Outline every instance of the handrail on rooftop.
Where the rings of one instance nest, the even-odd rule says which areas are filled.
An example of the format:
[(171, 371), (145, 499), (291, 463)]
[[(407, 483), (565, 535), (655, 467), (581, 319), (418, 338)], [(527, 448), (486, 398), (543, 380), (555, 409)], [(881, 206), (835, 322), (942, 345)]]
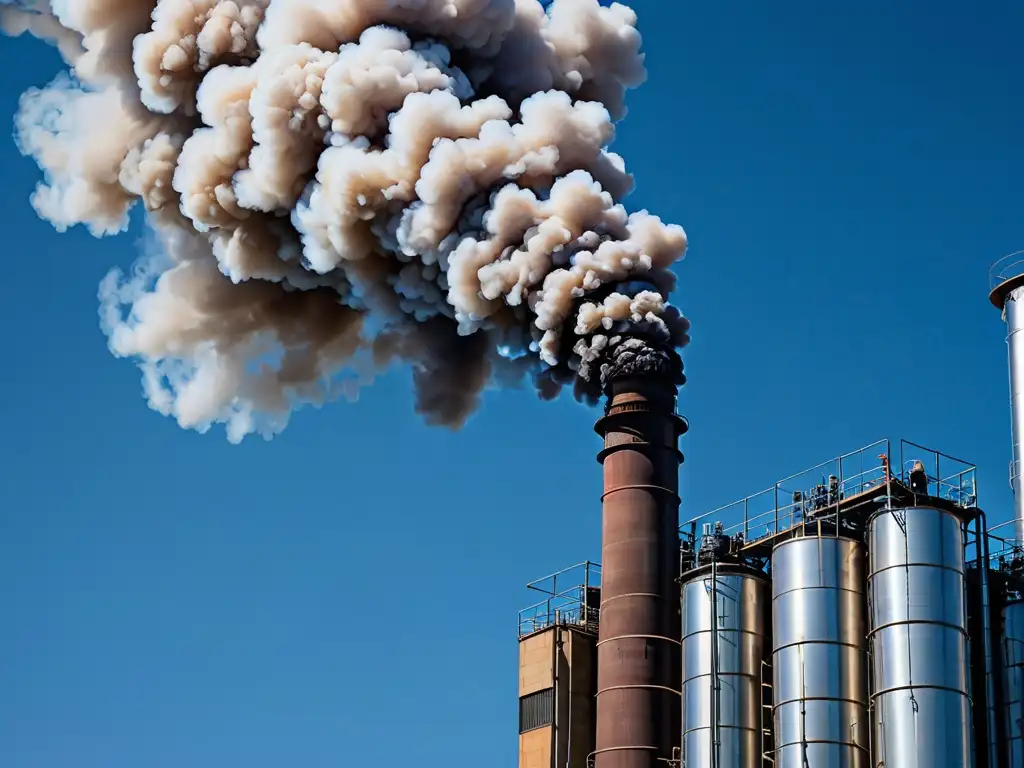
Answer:
[(865, 446), (859, 449), (827, 460), (809, 468), (801, 472), (796, 473), (777, 482), (776, 487), (785, 482), (801, 477), (814, 471), (838, 462), (841, 467), (841, 462), (846, 459), (861, 455), (867, 451), (878, 447), (884, 445), (888, 448), (891, 442), (887, 439), (881, 439)]
[(965, 467), (969, 470), (974, 470), (978, 467), (972, 463), (931, 448), (906, 440), (901, 440), (901, 459), (903, 446), (907, 446), (918, 449), (927, 453), (932, 454), (938, 458), (944, 458), (959, 464)]
[[(937, 496), (962, 507), (972, 506), (977, 502), (976, 467), (969, 462), (906, 440), (900, 442), (899, 465), (893, 461), (892, 440), (881, 439), (783, 478), (768, 488), (690, 519), (679, 528), (685, 534), (696, 535), (696, 524), (710, 519), (727, 523), (724, 530), (729, 534), (742, 533), (745, 542), (756, 541), (766, 536), (779, 533), (796, 525), (809, 512), (820, 514), (825, 510), (839, 507), (840, 502), (884, 486), (891, 478), (907, 482), (910, 464), (915, 461), (929, 462), (934, 456), (934, 473), (928, 479)], [(904, 461), (904, 456), (911, 448), (929, 455)], [(837, 481), (835, 486), (824, 486), (826, 473)], [(952, 472), (942, 470), (951, 462), (957, 465)], [(737, 523), (724, 518), (742, 517)], [(820, 471), (821, 479), (813, 475)], [(799, 499), (792, 498), (798, 492)]]
[(1024, 250), (1020, 250), (1009, 254), (996, 261), (990, 268), (989, 273), (989, 291), (993, 290), (1006, 281), (1021, 276), (1024, 272)]
[[(519, 637), (556, 625), (568, 622), (579, 625), (596, 626), (599, 607), (589, 604), (589, 589), (601, 587), (601, 564), (585, 561), (529, 583), (526, 588), (545, 594), (546, 598), (519, 611)], [(575, 574), (570, 580), (569, 586), (559, 588), (560, 577), (564, 586), (566, 574)], [(541, 586), (549, 583), (551, 587)]]
[[(589, 561), (584, 561), (563, 569), (557, 572), (533, 581), (527, 584), (527, 589), (536, 591), (554, 596), (557, 592), (557, 579), (558, 577), (580, 569), (584, 569), (588, 572), (593, 572), (599, 575), (601, 571), (601, 564)], [(552, 589), (550, 590), (536, 586), (548, 581), (552, 581)]]
[[(855, 457), (861, 457), (861, 467), (863, 467), (863, 458), (870, 452), (880, 451), (885, 456), (891, 456), (891, 442), (887, 439), (881, 439), (850, 452), (834, 457), (782, 479), (766, 489), (691, 519), (680, 528), (693, 527), (696, 523), (709, 518), (719, 519), (723, 512), (742, 507), (742, 521), (726, 528), (727, 532), (741, 531), (745, 540), (751, 540), (751, 529), (764, 529), (764, 536), (791, 527), (806, 510), (808, 501), (815, 503), (812, 499), (803, 498), (798, 502), (787, 501), (780, 505), (779, 493), (790, 494), (796, 489), (803, 494), (808, 488), (785, 489), (782, 485), (798, 478), (807, 479), (812, 473), (826, 468), (837, 471), (840, 498), (858, 494), (870, 487), (882, 484), (885, 474), (881, 465), (847, 475), (844, 463)], [(752, 513), (750, 507), (767, 495), (771, 501)], [(870, 477), (873, 473), (880, 476), (876, 481)]]

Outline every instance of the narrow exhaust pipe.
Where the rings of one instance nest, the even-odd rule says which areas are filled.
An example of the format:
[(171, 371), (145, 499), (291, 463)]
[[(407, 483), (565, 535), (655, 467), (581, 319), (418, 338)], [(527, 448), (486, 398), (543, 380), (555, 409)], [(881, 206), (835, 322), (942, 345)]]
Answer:
[(1022, 459), (1022, 442), (1024, 438), (1024, 251), (1018, 251), (999, 260), (991, 268), (989, 277), (991, 302), (1002, 314), (1007, 327), (1012, 447), (1012, 457), (1010, 465), (1010, 481), (1014, 496), (1014, 538), (1017, 546), (1024, 544), (1024, 490), (1021, 477)]

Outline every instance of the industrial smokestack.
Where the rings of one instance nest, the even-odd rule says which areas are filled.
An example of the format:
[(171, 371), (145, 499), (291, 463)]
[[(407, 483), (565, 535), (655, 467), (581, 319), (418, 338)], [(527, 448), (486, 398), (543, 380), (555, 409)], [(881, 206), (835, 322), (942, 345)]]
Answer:
[(477, 406), (482, 389), (529, 376), (544, 399), (570, 385), (581, 400), (597, 402), (600, 376), (620, 345), (639, 337), (674, 349), (686, 344), (688, 323), (666, 300), (676, 281), (670, 267), (686, 252), (686, 233), (643, 211), (629, 214), (619, 201), (633, 188), (622, 158), (608, 150), (627, 92), (645, 79), (635, 12), (617, 3), (605, 7), (591, 0), (395, 0), (15, 0), (0, 0), (0, 30), (34, 35), (57, 45), (72, 71), (23, 96), (15, 126), (20, 149), (37, 160), (46, 177), (31, 199), (38, 213), (60, 230), (83, 224), (96, 237), (124, 231), (130, 208), (141, 203), (152, 234), (150, 252), (127, 277), (115, 271), (101, 285), (101, 323), (114, 354), (137, 361), (151, 407), (194, 430), (224, 423), (230, 439), (280, 431), (294, 407), (353, 393), (393, 361), (412, 365), (418, 410), (429, 422), (457, 428)]
[(608, 400), (605, 415), (594, 427), (605, 440), (599, 456), (604, 474), (601, 618), (598, 657), (596, 768), (654, 768), (664, 766), (680, 743), (680, 702), (681, 664), (679, 600), (678, 469), (682, 457), (677, 448), (678, 437), (687, 431), (687, 423), (676, 414), (676, 389), (683, 381), (681, 364), (676, 353), (635, 340), (621, 346), (601, 377)]
[(1007, 329), (1012, 447), (1012, 458), (1010, 466), (1010, 480), (1015, 499), (1014, 536), (1018, 545), (1024, 544), (1024, 489), (1021, 476), (1022, 444), (1024, 437), (1024, 251), (1019, 251), (1005, 257), (994, 264), (990, 271), (990, 300), (1002, 313)]

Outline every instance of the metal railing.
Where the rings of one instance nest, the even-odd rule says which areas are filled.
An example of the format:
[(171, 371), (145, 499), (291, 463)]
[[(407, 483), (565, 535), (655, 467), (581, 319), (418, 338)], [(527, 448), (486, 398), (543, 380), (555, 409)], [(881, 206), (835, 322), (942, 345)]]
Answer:
[(990, 292), (1006, 281), (1021, 276), (1024, 272), (1024, 249), (1007, 255), (997, 261), (990, 267), (989, 274), (989, 288)]
[(900, 457), (902, 472), (899, 477), (904, 483), (908, 484), (911, 469), (916, 462), (920, 461), (926, 470), (928, 481), (928, 495), (943, 499), (963, 508), (973, 507), (977, 505), (977, 496), (976, 467), (970, 463), (906, 440), (901, 440), (900, 449)]
[(764, 490), (691, 519), (680, 527), (685, 536), (700, 522), (722, 521), (725, 525), (724, 533), (730, 536), (741, 534), (745, 542), (752, 542), (781, 533), (805, 521), (809, 514), (820, 516), (831, 508), (837, 510), (841, 502), (874, 491), (888, 495), (887, 483), (891, 478), (908, 485), (911, 470), (918, 461), (925, 467), (929, 495), (944, 499), (959, 507), (968, 508), (977, 505), (976, 466), (956, 458), (906, 440), (900, 440), (899, 465), (892, 466), (891, 440), (882, 439), (784, 478)]
[[(861, 494), (875, 487), (884, 487), (886, 480), (886, 466), (879, 457), (890, 455), (890, 440), (882, 439), (850, 453), (844, 454), (782, 479), (766, 489), (688, 521), (684, 528), (705, 520), (723, 521), (727, 526), (724, 532), (728, 535), (742, 534), (745, 542), (755, 541), (784, 531), (803, 521), (805, 515), (836, 503), (840, 500)], [(835, 489), (829, 488), (829, 477), (835, 477), (838, 482)], [(793, 496), (800, 493), (799, 500)]]
[(545, 599), (519, 611), (518, 616), (518, 630), (520, 638), (555, 625), (575, 625), (597, 632), (600, 608), (597, 603), (595, 591), (601, 586), (601, 566), (597, 563), (586, 561), (529, 583), (526, 588), (546, 595)]
[(987, 531), (989, 546), (989, 561), (991, 565), (996, 565), (1000, 560), (1007, 561), (1024, 553), (1024, 544), (1016, 536), (1015, 524), (1017, 520), (1011, 519), (994, 526)]

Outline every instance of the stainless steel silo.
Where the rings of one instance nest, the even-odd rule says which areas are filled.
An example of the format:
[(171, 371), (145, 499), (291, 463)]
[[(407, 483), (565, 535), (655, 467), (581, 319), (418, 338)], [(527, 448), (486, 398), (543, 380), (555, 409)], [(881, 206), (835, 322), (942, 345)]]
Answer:
[(1007, 742), (1006, 753), (1008, 766), (1024, 766), (1024, 601), (1007, 604), (1003, 611), (1004, 632), (1001, 639), (1004, 665), (1003, 677), (1005, 713), (1005, 722)]
[(765, 576), (739, 566), (718, 564), (695, 570), (686, 576), (682, 586), (683, 726), (683, 768), (761, 768), (763, 747), (762, 678), (768, 632), (769, 585)]
[(972, 741), (965, 592), (964, 534), (961, 520), (955, 515), (929, 506), (877, 511), (868, 522), (870, 644), (874, 677), (873, 703), (874, 763), (889, 768), (966, 768), (971, 765)]
[(772, 558), (772, 609), (775, 768), (803, 768), (821, 766), (832, 768), (866, 768), (869, 764), (868, 666), (867, 649), (866, 557), (863, 543), (847, 538), (813, 536), (791, 539), (776, 546)]

